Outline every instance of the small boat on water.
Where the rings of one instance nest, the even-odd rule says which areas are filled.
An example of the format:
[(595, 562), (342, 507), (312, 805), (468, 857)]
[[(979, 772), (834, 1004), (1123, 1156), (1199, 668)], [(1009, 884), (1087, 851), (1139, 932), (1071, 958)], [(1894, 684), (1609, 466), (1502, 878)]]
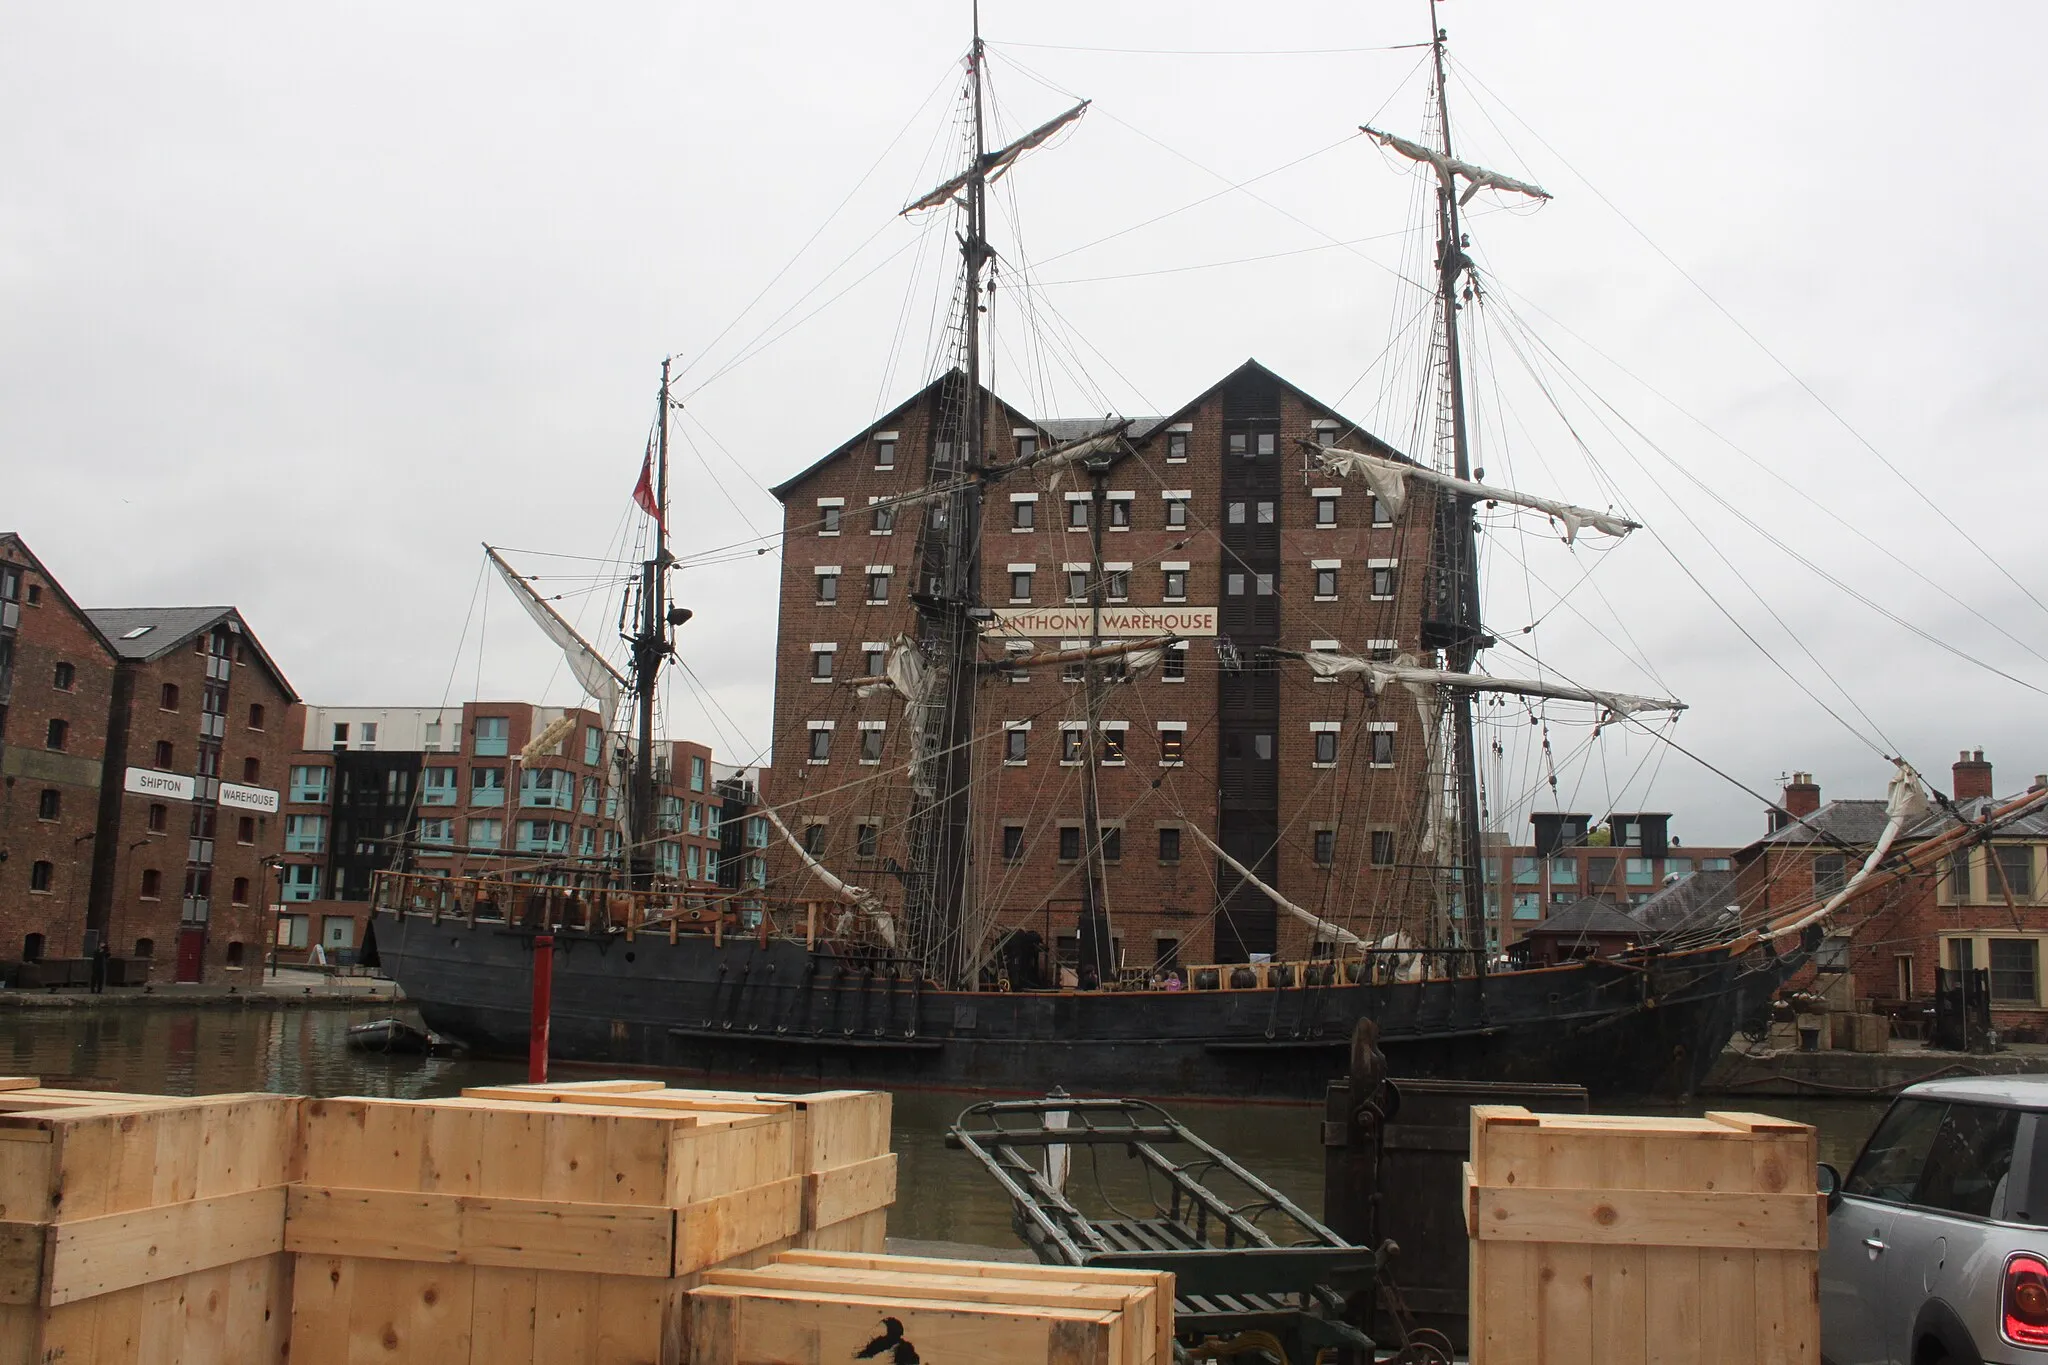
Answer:
[(428, 1031), (394, 1017), (351, 1025), (347, 1033), (347, 1046), (351, 1051), (399, 1055), (425, 1055), (443, 1048)]

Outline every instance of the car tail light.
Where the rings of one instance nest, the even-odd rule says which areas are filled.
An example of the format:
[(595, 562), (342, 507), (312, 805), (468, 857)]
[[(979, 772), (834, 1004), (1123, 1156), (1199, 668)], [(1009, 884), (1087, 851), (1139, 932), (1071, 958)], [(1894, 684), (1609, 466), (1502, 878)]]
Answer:
[(2013, 1344), (2030, 1347), (2048, 1347), (2048, 1261), (2032, 1253), (2019, 1253), (2009, 1258), (2006, 1264), (2002, 1298), (2002, 1327), (2004, 1337)]

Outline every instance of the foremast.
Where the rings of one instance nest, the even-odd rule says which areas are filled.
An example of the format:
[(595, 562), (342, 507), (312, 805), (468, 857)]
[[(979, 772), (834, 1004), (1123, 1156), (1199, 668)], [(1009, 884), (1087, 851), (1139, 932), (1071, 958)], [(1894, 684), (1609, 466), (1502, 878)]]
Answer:
[[(979, 30), (977, 5), (968, 65), (972, 148), (967, 173), (934, 193), (940, 204), (959, 196), (964, 202), (956, 364), (940, 392), (927, 479), (928, 488), (945, 492), (928, 505), (921, 537), (919, 584), (913, 598), (918, 614), (918, 649), (926, 664), (924, 695), (911, 703), (914, 742), (909, 872), (905, 879), (907, 946), (930, 976), (949, 985), (970, 985), (975, 973), (974, 945), (966, 942), (963, 911), (971, 892), (971, 805), (976, 667), (980, 621), (980, 519), (985, 461), (982, 401), (981, 297), (983, 272), (991, 254), (986, 235), (987, 152), (983, 101), (984, 47)], [(935, 202), (930, 195), (910, 209)]]
[(655, 705), (660, 668), (673, 650), (668, 631), (672, 623), (667, 602), (667, 574), (673, 562), (666, 549), (666, 520), (668, 512), (668, 445), (670, 401), (670, 360), (663, 359), (658, 402), (658, 421), (641, 482), (656, 529), (652, 553), (641, 565), (639, 616), (636, 631), (628, 638), (632, 648), (631, 688), (636, 702), (636, 730), (627, 806), (627, 876), (632, 890), (651, 891), (655, 872), (654, 843), (656, 834)]

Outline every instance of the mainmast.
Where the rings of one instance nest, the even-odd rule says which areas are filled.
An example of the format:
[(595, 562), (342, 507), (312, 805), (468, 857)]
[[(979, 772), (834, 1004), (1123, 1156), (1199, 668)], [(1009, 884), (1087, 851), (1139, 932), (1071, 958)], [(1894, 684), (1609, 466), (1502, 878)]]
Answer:
[[(1476, 499), (1460, 491), (1438, 499), (1434, 544), (1432, 598), (1426, 610), (1424, 645), (1444, 651), (1450, 673), (1470, 673), (1478, 652), (1492, 643), (1483, 629), (1477, 568)], [(1484, 973), (1487, 943), (1483, 842), (1479, 802), (1473, 692), (1458, 688), (1450, 696), (1458, 839), (1456, 858), (1461, 873), (1464, 908), (1479, 971)], [(1460, 282), (1468, 266), (1454, 178), (1440, 174), (1438, 192), (1438, 292), (1444, 338), (1454, 476), (1461, 480), (1472, 479), (1459, 328)], [(1432, 45), (1441, 148), (1446, 164), (1455, 161), (1447, 102), (1445, 50), (1446, 32), (1436, 23), (1436, 0), (1431, 0)]]
[(1098, 790), (1103, 701), (1103, 672), (1097, 653), (1102, 647), (1102, 612), (1106, 591), (1103, 558), (1104, 520), (1107, 512), (1105, 490), (1109, 459), (1105, 454), (1086, 461), (1091, 480), (1089, 515), (1091, 546), (1088, 581), (1090, 614), (1089, 651), (1083, 663), (1085, 690), (1085, 731), (1083, 737), (1083, 836), (1087, 844), (1082, 910), (1077, 927), (1077, 975), (1082, 988), (1096, 988), (1115, 971), (1114, 944), (1105, 902), (1106, 885)]
[(632, 686), (637, 700), (637, 740), (629, 795), (628, 864), (630, 887), (640, 890), (652, 889), (654, 869), (653, 842), (656, 829), (654, 760), (656, 691), (660, 667), (671, 650), (667, 637), (666, 578), (671, 561), (666, 548), (666, 520), (668, 509), (668, 440), (670, 397), (670, 360), (663, 359), (658, 404), (658, 418), (654, 445), (655, 539), (652, 556), (643, 562), (640, 588), (641, 606), (639, 629), (632, 638), (633, 654)]

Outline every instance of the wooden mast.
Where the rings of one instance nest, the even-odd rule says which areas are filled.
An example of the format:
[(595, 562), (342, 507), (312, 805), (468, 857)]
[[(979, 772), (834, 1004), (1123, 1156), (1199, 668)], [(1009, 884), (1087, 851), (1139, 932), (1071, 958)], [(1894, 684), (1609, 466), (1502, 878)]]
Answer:
[(656, 538), (652, 556), (642, 564), (640, 624), (633, 641), (633, 686), (637, 703), (637, 745), (630, 789), (628, 868), (631, 888), (642, 891), (652, 890), (654, 870), (653, 837), (656, 830), (654, 764), (655, 697), (660, 666), (670, 651), (667, 643), (666, 576), (670, 561), (666, 549), (666, 519), (668, 511), (668, 416), (670, 401), (670, 361), (664, 358), (658, 400), (658, 418), (655, 442)]

